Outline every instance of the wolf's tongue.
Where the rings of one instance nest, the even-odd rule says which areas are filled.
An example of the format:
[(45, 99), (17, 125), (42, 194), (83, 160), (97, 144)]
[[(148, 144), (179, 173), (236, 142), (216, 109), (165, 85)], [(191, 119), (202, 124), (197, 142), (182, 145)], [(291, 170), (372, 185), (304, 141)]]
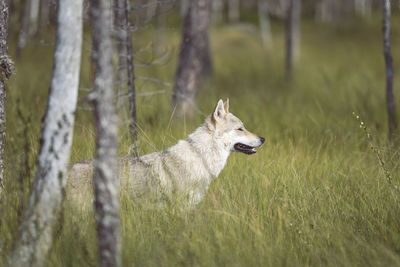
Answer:
[(236, 143), (234, 147), (237, 152), (241, 152), (247, 154), (252, 154), (256, 153), (256, 149), (255, 148), (241, 143)]

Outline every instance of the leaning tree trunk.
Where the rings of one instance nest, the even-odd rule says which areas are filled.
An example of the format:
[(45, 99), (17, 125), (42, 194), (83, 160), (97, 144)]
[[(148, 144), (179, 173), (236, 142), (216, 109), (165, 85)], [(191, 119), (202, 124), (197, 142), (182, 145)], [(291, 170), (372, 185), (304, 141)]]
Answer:
[(130, 94), (129, 100), (130, 106), (129, 104), (130, 110), (130, 121), (129, 125), (131, 136), (132, 146), (131, 150), (136, 157), (138, 157), (138, 143), (137, 124), (136, 101), (136, 93), (134, 80), (135, 78), (134, 73), (133, 54), (132, 41), (132, 37), (130, 25), (131, 18), (130, 7), (130, 0), (125, 0), (125, 10), (126, 32), (126, 41), (125, 39), (126, 44), (127, 58), (128, 84), (129, 96)]
[(114, 24), (116, 28), (117, 36), (118, 60), (117, 93), (118, 96), (117, 101), (117, 107), (118, 109), (122, 107), (123, 100), (122, 96), (125, 88), (125, 84), (127, 79), (127, 62), (126, 58), (127, 54), (126, 47), (126, 35), (128, 30), (126, 26), (127, 24), (125, 18), (125, 0), (115, 0), (115, 4), (116, 8), (114, 9), (115, 17), (115, 22)]
[[(130, 4), (129, 0), (117, 0), (117, 10), (115, 13), (115, 24), (117, 28), (118, 36), (118, 52), (119, 58), (118, 81), (118, 94), (120, 95), (125, 87), (126, 79), (129, 92), (129, 112), (130, 110), (129, 127), (132, 145), (131, 150), (133, 155), (138, 156), (138, 138), (137, 129), (136, 106), (136, 96), (134, 80), (135, 80), (133, 59), (132, 36), (130, 26), (130, 19), (131, 15), (130, 8)], [(122, 102), (119, 96), (118, 101), (118, 107), (120, 107)]]
[(395, 103), (393, 89), (393, 71), (391, 51), (390, 34), (390, 25), (391, 9), (391, 5), (390, 0), (383, 0), (383, 28), (384, 50), (384, 55), (386, 66), (386, 96), (388, 117), (389, 135), (389, 140), (392, 141), (393, 135), (397, 129), (397, 121), (395, 111)]
[(3, 182), (4, 160), (4, 152), (6, 132), (6, 95), (5, 80), (9, 78), (13, 74), (14, 70), (13, 62), (11, 60), (8, 56), (7, 35), (8, 37), (8, 26), (9, 12), (7, 0), (0, 0), (0, 201), (2, 196)]
[(60, 0), (58, 4), (58, 15), (53, 72), (46, 112), (41, 131), (41, 146), (38, 158), (38, 165), (32, 191), (20, 230), (20, 235), (15, 247), (12, 252), (10, 259), (10, 266), (43, 266), (46, 255), (52, 243), (52, 226), (63, 198), (63, 191), (66, 183), (67, 173), (67, 165), (69, 160), (74, 122), (74, 117), (77, 101), (81, 55), (82, 33), (82, 0), (70, 0), (66, 1)]
[(172, 106), (178, 115), (188, 114), (189, 116), (193, 115), (195, 104), (195, 98), (200, 82), (201, 78), (211, 74), (211, 65), (208, 30), (210, 21), (211, 9), (211, 0), (191, 0), (188, 10), (185, 16), (183, 28), (183, 34), (177, 71), (175, 81), (174, 91), (172, 101)]
[(92, 0), (91, 15), (91, 19), (93, 35), (93, 58), (96, 65), (96, 70), (94, 80), (94, 92), (95, 96), (94, 105), (95, 109), (94, 111), (96, 126), (96, 154), (94, 168), (93, 181), (95, 201), (94, 204), (96, 217), (100, 266), (121, 266), (121, 254), (120, 227), (118, 190), (119, 188), (118, 181), (116, 177), (117, 137), (117, 118), (114, 107), (113, 101), (114, 97), (113, 84), (112, 52), (111, 29), (111, 6), (109, 0)]
[(290, 81), (292, 77), (293, 62), (298, 58), (299, 54), (300, 25), (301, 4), (301, 0), (289, 0), (287, 8), (286, 21), (286, 56), (285, 60), (286, 72), (286, 77), (287, 81)]

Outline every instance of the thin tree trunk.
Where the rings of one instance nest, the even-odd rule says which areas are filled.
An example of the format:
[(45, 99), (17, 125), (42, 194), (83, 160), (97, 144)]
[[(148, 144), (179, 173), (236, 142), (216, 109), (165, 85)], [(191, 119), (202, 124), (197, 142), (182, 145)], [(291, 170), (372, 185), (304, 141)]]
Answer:
[(235, 23), (239, 21), (240, 17), (240, 0), (228, 0), (228, 17), (229, 21)]
[(271, 32), (270, 21), (268, 11), (268, 1), (266, 0), (258, 0), (258, 12), (260, 27), (261, 36), (263, 47), (268, 49), (272, 47), (272, 36)]
[(128, 86), (130, 98), (129, 97), (130, 107), (130, 130), (132, 142), (132, 149), (133, 154), (137, 157), (139, 156), (138, 151), (138, 142), (137, 125), (136, 102), (136, 98), (135, 85), (134, 81), (135, 79), (134, 72), (133, 55), (132, 40), (132, 36), (130, 28), (130, 22), (131, 18), (130, 11), (130, 4), (129, 0), (125, 0), (125, 12), (126, 30), (127, 28), (126, 35), (126, 42), (127, 60), (128, 82)]
[[(117, 8), (115, 10), (115, 24), (117, 33), (118, 51), (118, 69), (117, 92), (118, 96), (122, 95), (122, 94), (125, 89), (125, 85), (127, 78), (127, 58), (126, 43), (127, 37), (126, 37), (128, 29), (127, 28), (127, 23), (125, 17), (125, 0), (115, 0), (115, 4)], [(122, 107), (123, 99), (122, 97), (118, 97), (117, 102), (117, 107), (118, 109)]]
[(172, 101), (172, 106), (177, 115), (182, 115), (187, 114), (192, 117), (195, 105), (195, 99), (201, 78), (211, 73), (211, 63), (208, 30), (210, 21), (211, 7), (211, 0), (191, 0), (183, 25), (183, 33), (177, 71), (175, 81), (174, 91)]
[(286, 70), (286, 77), (287, 81), (290, 81), (292, 77), (293, 66), (293, 62), (298, 58), (299, 54), (299, 48), (300, 28), (301, 0), (290, 0), (287, 7), (286, 24), (286, 56), (285, 60)]
[(21, 54), (26, 45), (29, 33), (30, 12), (31, 6), (31, 0), (26, 0), (24, 6), (24, 10), (22, 20), (21, 28), (18, 37), (17, 48), (16, 53), (17, 59)]
[(384, 55), (386, 66), (386, 96), (388, 117), (389, 134), (388, 132), (389, 141), (392, 141), (393, 135), (397, 129), (397, 121), (395, 111), (395, 102), (393, 90), (393, 71), (391, 51), (390, 35), (391, 31), (390, 27), (391, 7), (390, 0), (383, 0), (383, 27), (384, 49)]
[(0, 137), (0, 201), (2, 197), (3, 182), (4, 162), (4, 154), (6, 131), (6, 91), (5, 80), (9, 78), (13, 74), (14, 70), (13, 62), (11, 60), (8, 56), (8, 45), (7, 47), (8, 28), (9, 12), (7, 0), (0, 0), (0, 73)]
[(63, 192), (67, 177), (67, 165), (69, 160), (78, 91), (82, 37), (82, 0), (72, 0), (64, 1), (60, 0), (58, 8), (58, 18), (54, 59), (53, 73), (47, 107), (41, 131), (41, 146), (38, 158), (38, 166), (32, 191), (20, 230), (20, 235), (10, 258), (10, 266), (43, 266), (48, 250), (52, 243), (52, 228), (53, 222), (57, 215), (63, 198)]
[(117, 118), (113, 102), (114, 97), (113, 84), (112, 51), (111, 28), (112, 23), (111, 12), (111, 4), (109, 0), (92, 0), (91, 15), (91, 20), (93, 36), (93, 57), (96, 65), (96, 69), (94, 81), (94, 92), (95, 96), (94, 105), (95, 109), (94, 111), (96, 126), (96, 152), (93, 179), (95, 202), (94, 202), (97, 226), (99, 257), (100, 266), (121, 266), (121, 250), (120, 229), (119, 206), (119, 185), (116, 177), (117, 153)]

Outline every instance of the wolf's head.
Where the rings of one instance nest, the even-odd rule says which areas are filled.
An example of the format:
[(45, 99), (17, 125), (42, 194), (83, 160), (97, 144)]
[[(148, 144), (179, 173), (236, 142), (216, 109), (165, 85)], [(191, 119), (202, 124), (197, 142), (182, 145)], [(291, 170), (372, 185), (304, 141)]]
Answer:
[(265, 139), (250, 132), (246, 130), (241, 120), (229, 112), (229, 98), (225, 103), (221, 100), (219, 100), (216, 107), (213, 112), (210, 116), (208, 122), (208, 126), (209, 128), (217, 139), (222, 141), (225, 147), (232, 151), (241, 152), (249, 155), (256, 153), (256, 147), (260, 146), (264, 143)]

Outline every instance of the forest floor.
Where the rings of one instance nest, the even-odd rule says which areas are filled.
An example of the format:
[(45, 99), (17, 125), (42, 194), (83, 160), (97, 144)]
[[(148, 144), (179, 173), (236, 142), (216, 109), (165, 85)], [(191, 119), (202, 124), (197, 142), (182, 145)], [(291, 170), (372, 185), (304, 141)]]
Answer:
[[(211, 32), (214, 77), (201, 88), (198, 98), (199, 111), (193, 119), (170, 120), (171, 86), (151, 81), (142, 78), (151, 77), (173, 84), (180, 33), (167, 27), (165, 46), (171, 50), (164, 64), (136, 69), (138, 93), (166, 90), (164, 94), (138, 97), (140, 153), (144, 154), (166, 148), (193, 131), (212, 110), (219, 98), (230, 98), (230, 111), (242, 119), (249, 130), (267, 139), (256, 155), (233, 154), (218, 179), (213, 182), (204, 200), (193, 210), (180, 209), (179, 203), (147, 210), (128, 196), (121, 196), (121, 208), (124, 266), (304, 266), (311, 265), (334, 266), (400, 266), (400, 195), (395, 186), (400, 186), (399, 149), (388, 146), (385, 98), (385, 78), (380, 17), (374, 17), (369, 20), (333, 26), (305, 22), (302, 27), (300, 56), (296, 62), (292, 84), (284, 82), (284, 38), (282, 25), (273, 24), (273, 48), (263, 50), (257, 28), (247, 25), (215, 27)], [(9, 83), (7, 110), (6, 184), (4, 197), (0, 204), (0, 265), (5, 262), (7, 253), (11, 248), (28, 198), (29, 186), (33, 178), (35, 159), (39, 145), (40, 120), (44, 113), (51, 74), (53, 47), (38, 41), (28, 47), (17, 63), (17, 73)], [(80, 210), (66, 202), (60, 219), (55, 226), (55, 239), (47, 261), (47, 266), (97, 266), (96, 231), (92, 212)], [(92, 115), (82, 100), (77, 113), (71, 160), (76, 161), (94, 157), (94, 135)], [(148, 30), (136, 33), (135, 44), (138, 63), (152, 60), (150, 49), (144, 49), (157, 34)], [(396, 16), (393, 20), (392, 45), (395, 70), (400, 70), (400, 18)], [(88, 34), (85, 39), (81, 78), (81, 88), (90, 87), (89, 66), (90, 47)], [(373, 138), (372, 145), (381, 151), (387, 174), (381, 166), (353, 112), (362, 118)], [(127, 155), (130, 143), (124, 116), (121, 120), (120, 141), (120, 155)], [(395, 96), (399, 99), (400, 73), (395, 71)]]

